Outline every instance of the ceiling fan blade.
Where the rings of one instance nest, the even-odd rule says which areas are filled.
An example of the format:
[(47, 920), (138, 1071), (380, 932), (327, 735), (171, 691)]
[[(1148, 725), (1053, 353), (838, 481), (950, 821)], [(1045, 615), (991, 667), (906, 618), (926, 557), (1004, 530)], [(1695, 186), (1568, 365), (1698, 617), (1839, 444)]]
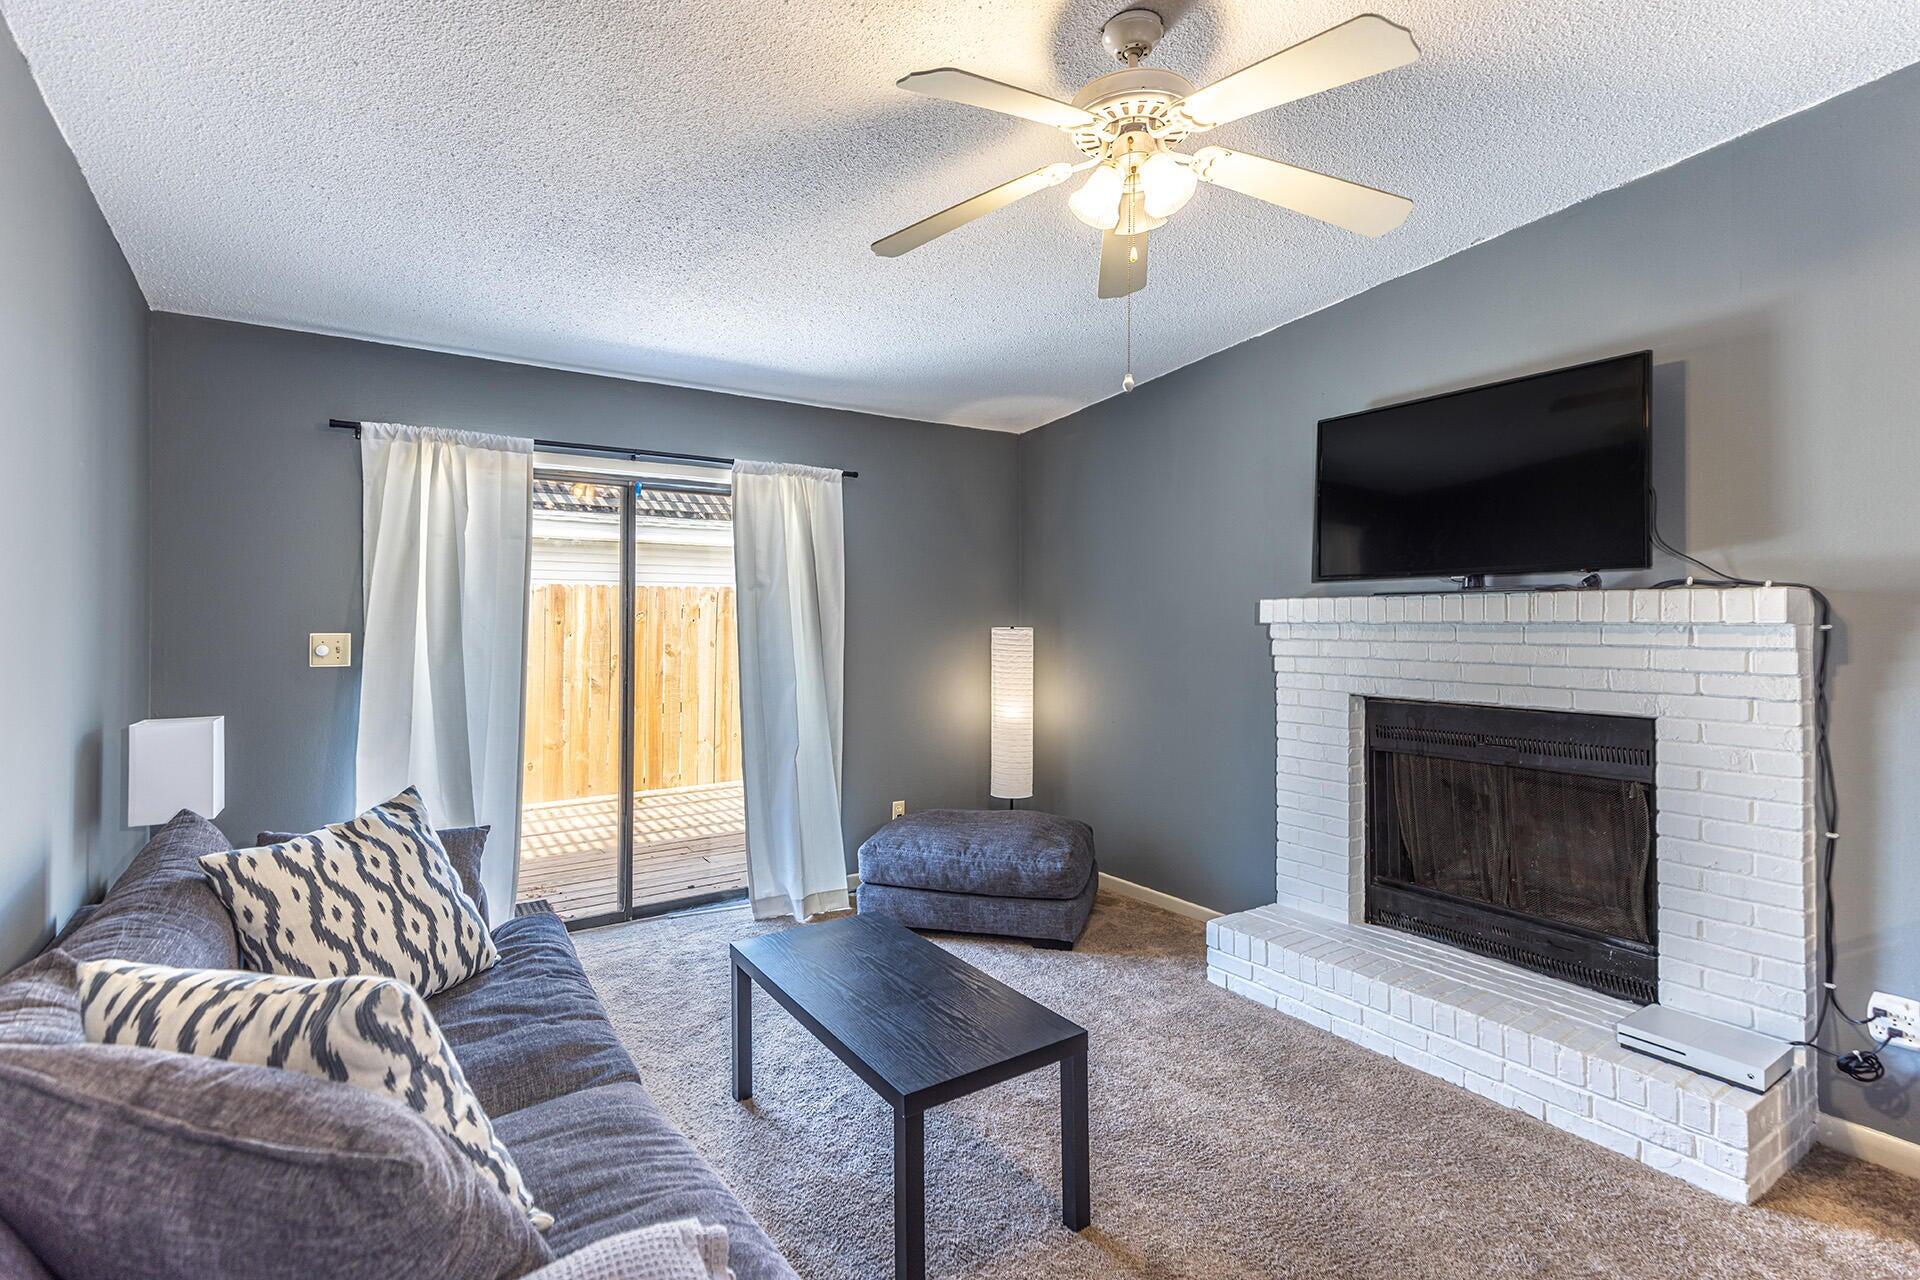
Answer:
[(1120, 298), (1143, 288), (1146, 282), (1148, 232), (1126, 235), (1110, 230), (1103, 234), (1100, 264), (1098, 296), (1103, 299)]
[(1375, 14), (1359, 16), (1270, 56), (1187, 97), (1177, 110), (1197, 130), (1204, 130), (1414, 62), (1420, 55), (1409, 31)]
[(1363, 235), (1379, 236), (1402, 225), (1412, 208), (1411, 199), (1263, 157), (1211, 145), (1196, 152), (1192, 169), (1202, 180), (1289, 209)]
[(1063, 182), (1080, 168), (1090, 167), (1092, 162), (1074, 167), (1063, 162), (1046, 166), (965, 200), (874, 242), (871, 246), (873, 252), (882, 257), (897, 257), (969, 222), (1005, 207), (1025, 197)]
[(940, 68), (909, 74), (897, 82), (899, 87), (917, 93), (1011, 115), (1066, 130), (1088, 127), (1098, 122), (1091, 113), (1044, 95), (954, 68)]

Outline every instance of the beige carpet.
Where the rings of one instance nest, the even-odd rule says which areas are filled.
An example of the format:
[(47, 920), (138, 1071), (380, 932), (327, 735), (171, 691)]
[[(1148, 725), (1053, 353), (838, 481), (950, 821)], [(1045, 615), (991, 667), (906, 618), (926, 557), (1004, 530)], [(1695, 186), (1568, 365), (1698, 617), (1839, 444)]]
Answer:
[[(937, 1277), (1612, 1277), (1920, 1277), (1920, 1184), (1820, 1148), (1758, 1207), (1733, 1206), (1557, 1130), (1210, 986), (1204, 979), (1204, 936), (1198, 923), (1105, 895), (1075, 952), (1040, 951), (1012, 943), (937, 934), (940, 944), (1090, 1030), (1093, 1227), (1077, 1237), (1059, 1225), (1057, 1071), (1027, 1076), (930, 1112), (926, 1124), (929, 1270)], [(738, 1105), (728, 1096), (727, 943), (768, 929), (737, 909), (642, 922), (575, 935), (588, 970), (654, 1096), (728, 1179), (805, 1278), (876, 1278), (891, 1274), (890, 1111), (768, 998), (756, 1000), (755, 1099)]]

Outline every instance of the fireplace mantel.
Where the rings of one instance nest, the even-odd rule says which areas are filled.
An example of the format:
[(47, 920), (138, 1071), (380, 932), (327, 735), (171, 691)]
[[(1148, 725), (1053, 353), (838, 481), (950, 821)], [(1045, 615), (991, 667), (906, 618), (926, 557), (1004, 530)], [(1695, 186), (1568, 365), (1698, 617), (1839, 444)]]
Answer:
[(1813, 1068), (1804, 1062), (1768, 1095), (1754, 1095), (1616, 1048), (1610, 1023), (1631, 1007), (1557, 981), (1364, 923), (1365, 781), (1362, 708), (1367, 697), (1585, 711), (1652, 718), (1660, 803), (1655, 841), (1659, 902), (1658, 1001), (1788, 1040), (1809, 1034), (1816, 1010), (1811, 596), (1799, 588), (1688, 588), (1318, 597), (1262, 600), (1258, 614), (1270, 637), (1276, 696), (1276, 903), (1210, 926), (1210, 977), (1225, 986), (1735, 1199), (1755, 1199), (1813, 1140)]

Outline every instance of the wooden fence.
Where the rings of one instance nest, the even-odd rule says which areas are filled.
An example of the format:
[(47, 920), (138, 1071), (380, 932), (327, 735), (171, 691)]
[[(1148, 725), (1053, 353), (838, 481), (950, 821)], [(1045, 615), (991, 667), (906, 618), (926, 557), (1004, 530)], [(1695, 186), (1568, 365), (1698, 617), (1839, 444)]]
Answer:
[[(741, 758), (734, 590), (730, 587), (637, 586), (632, 640), (635, 662), (634, 789), (643, 791), (739, 780)], [(617, 638), (620, 598), (617, 584), (547, 584), (532, 589), (529, 618), (524, 803), (619, 794), (619, 679)]]

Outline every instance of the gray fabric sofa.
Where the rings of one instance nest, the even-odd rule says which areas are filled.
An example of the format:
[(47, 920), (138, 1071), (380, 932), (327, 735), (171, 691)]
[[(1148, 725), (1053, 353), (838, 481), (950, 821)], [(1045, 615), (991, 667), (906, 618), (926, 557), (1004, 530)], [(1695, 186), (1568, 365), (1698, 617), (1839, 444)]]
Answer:
[[(185, 967), (240, 967), (231, 926), (194, 860), (230, 844), (212, 824), (185, 812), (158, 832), (96, 907), (87, 909), (37, 958), (0, 979), (0, 1277), (94, 1280), (97, 1276), (381, 1277), (407, 1273), (500, 1280), (527, 1275), (617, 1280), (621, 1233), (688, 1216), (729, 1229), (729, 1263), (739, 1280), (769, 1280), (795, 1274), (730, 1190), (651, 1100), (584, 973), (560, 919), (548, 913), (519, 916), (494, 930), (500, 963), (428, 1002), (473, 1088), (553, 1226), (543, 1235), (439, 1133), (404, 1106), (362, 1091), (263, 1067), (84, 1042), (74, 986), (74, 965), (88, 959), (119, 958)], [(449, 851), (468, 883), (476, 883), (479, 840), (449, 832)]]

